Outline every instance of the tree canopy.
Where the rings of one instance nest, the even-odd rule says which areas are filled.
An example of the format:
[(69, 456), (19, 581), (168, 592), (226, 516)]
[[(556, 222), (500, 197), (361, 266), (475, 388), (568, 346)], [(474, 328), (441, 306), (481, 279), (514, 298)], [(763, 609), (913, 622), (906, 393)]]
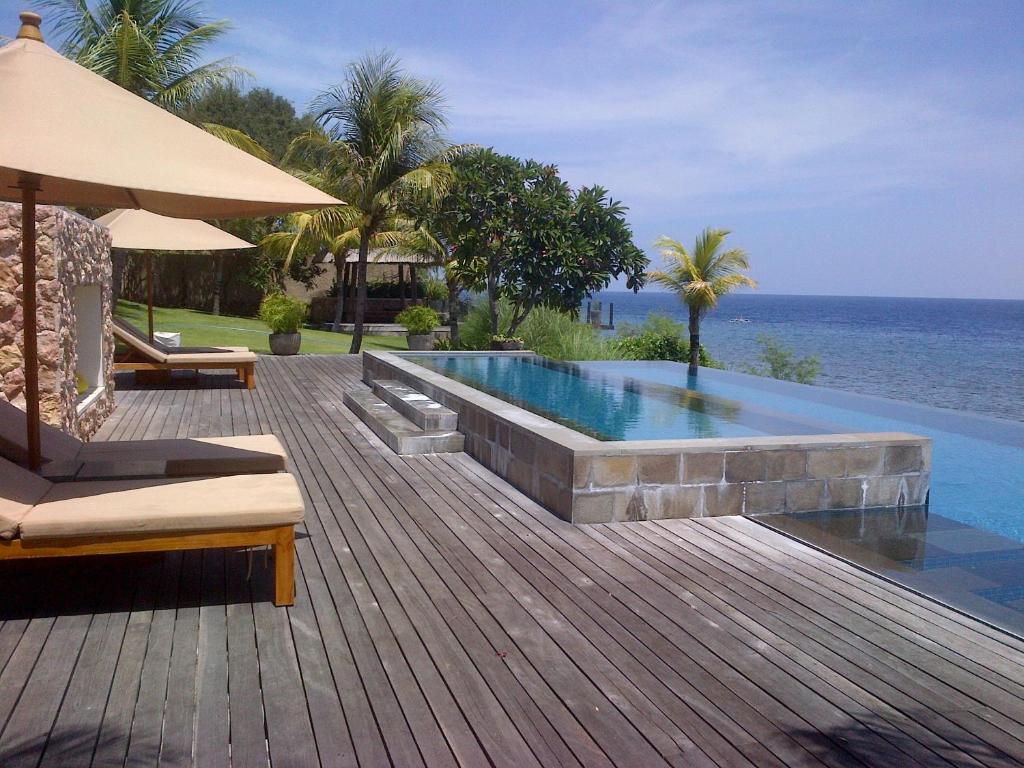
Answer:
[(80, 64), (136, 94), (166, 107), (177, 108), (192, 102), (211, 86), (231, 82), (244, 72), (226, 59), (202, 62), (203, 54), (208, 47), (229, 29), (228, 21), (207, 19), (198, 3), (179, 0), (101, 0), (90, 5), (86, 0), (39, 0), (45, 10), (52, 11), (54, 30), (63, 41), (62, 51)]
[(290, 101), (267, 88), (253, 88), (245, 93), (233, 83), (214, 86), (181, 112), (182, 116), (197, 124), (210, 124), (240, 131), (253, 140), (266, 151), (271, 161), (277, 163), (283, 158), (291, 141), (297, 136), (310, 130), (315, 123), (311, 115), (299, 117)]
[[(558, 176), (558, 168), (481, 149), (467, 153), (454, 161), (455, 184), (434, 217), (443, 223), (444, 235), (451, 248), (453, 262), (449, 267), (467, 287), (487, 291), (492, 310), (492, 330), (495, 335), (513, 335), (531, 310), (539, 306), (575, 312), (586, 296), (608, 286), (612, 280), (624, 276), (627, 288), (636, 291), (644, 284), (648, 257), (633, 243), (624, 205), (610, 198), (606, 189), (597, 185), (574, 190)], [(514, 308), (507, 328), (499, 328), (498, 300), (504, 297)]]

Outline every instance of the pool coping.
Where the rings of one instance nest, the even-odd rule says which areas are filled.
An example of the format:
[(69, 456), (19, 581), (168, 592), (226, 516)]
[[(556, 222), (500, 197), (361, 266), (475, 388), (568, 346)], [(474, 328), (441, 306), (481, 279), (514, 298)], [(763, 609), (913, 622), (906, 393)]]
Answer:
[[(927, 502), (931, 464), (931, 439), (905, 432), (814, 434), (810, 435), (614, 441), (599, 440), (415, 363), (417, 357), (436, 356), (438, 352), (391, 352), (363, 351), (363, 380), (368, 384), (377, 379), (398, 379), (459, 414), (459, 429), (466, 437), (466, 452), (563, 519), (579, 524), (681, 517), (919, 505)], [(507, 352), (444, 352), (440, 355), (538, 357), (530, 351)]]

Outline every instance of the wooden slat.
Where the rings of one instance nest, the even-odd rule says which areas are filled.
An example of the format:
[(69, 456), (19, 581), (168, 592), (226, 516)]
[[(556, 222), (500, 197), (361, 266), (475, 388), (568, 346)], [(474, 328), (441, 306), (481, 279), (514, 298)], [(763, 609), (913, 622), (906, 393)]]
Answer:
[(0, 765), (193, 765), (199, 766), (554, 765), (1014, 765), (1024, 758), (1024, 643), (748, 521), (740, 518), (571, 527), (464, 455), (396, 457), (340, 403), (343, 390), (361, 385), (359, 359), (346, 357), (261, 358), (258, 389), (249, 392), (225, 376), (174, 377), (166, 387), (127, 389), (98, 440), (273, 433), (283, 440), (307, 505), (306, 522), (296, 530), (296, 603), (286, 610), (271, 605), (273, 569), (257, 549), (247, 581), (248, 556), (237, 549), (109, 556), (82, 560), (0, 561), (0, 578), (19, 598), (0, 606)]

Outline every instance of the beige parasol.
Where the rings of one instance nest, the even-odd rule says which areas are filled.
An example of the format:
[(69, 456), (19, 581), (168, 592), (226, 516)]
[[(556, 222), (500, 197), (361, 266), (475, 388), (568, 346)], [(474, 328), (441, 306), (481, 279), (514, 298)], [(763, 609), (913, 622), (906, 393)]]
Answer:
[(188, 218), (232, 218), (261, 216), (342, 204), (336, 199), (255, 158), (57, 54), (43, 42), (38, 14), (23, 12), (17, 39), (0, 48), (0, 112), (4, 122), (0, 137), (0, 197), (22, 202), (22, 237), (25, 387), (30, 467), (39, 468), (39, 418), (35, 286), (35, 207), (37, 203), (142, 208), (164, 215)]
[[(201, 220), (168, 217), (143, 210), (117, 209), (97, 219), (97, 223), (107, 227), (112, 237), (112, 247), (129, 250), (158, 251), (201, 251), (249, 249), (257, 246)], [(146, 254), (146, 262), (148, 335), (152, 343), (154, 335), (153, 308), (153, 261), (151, 252)]]

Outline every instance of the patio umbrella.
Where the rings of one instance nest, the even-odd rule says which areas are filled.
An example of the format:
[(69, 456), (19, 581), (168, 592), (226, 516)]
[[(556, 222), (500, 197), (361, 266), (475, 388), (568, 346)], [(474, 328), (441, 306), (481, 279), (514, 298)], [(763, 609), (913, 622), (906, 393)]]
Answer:
[(22, 237), (25, 388), (30, 466), (36, 470), (40, 465), (35, 283), (35, 208), (37, 204), (62, 204), (145, 209), (170, 217), (219, 219), (263, 216), (343, 204), (336, 199), (255, 158), (57, 54), (43, 42), (38, 14), (23, 12), (17, 39), (0, 48), (0, 110), (4, 124), (0, 134), (0, 197), (22, 202)]
[[(162, 216), (145, 210), (118, 209), (98, 218), (96, 222), (108, 228), (112, 235), (112, 248), (149, 251), (201, 251), (250, 249), (257, 246), (203, 221)], [(152, 253), (146, 253), (146, 260), (148, 335), (152, 343), (154, 336), (153, 309), (153, 264)]]

